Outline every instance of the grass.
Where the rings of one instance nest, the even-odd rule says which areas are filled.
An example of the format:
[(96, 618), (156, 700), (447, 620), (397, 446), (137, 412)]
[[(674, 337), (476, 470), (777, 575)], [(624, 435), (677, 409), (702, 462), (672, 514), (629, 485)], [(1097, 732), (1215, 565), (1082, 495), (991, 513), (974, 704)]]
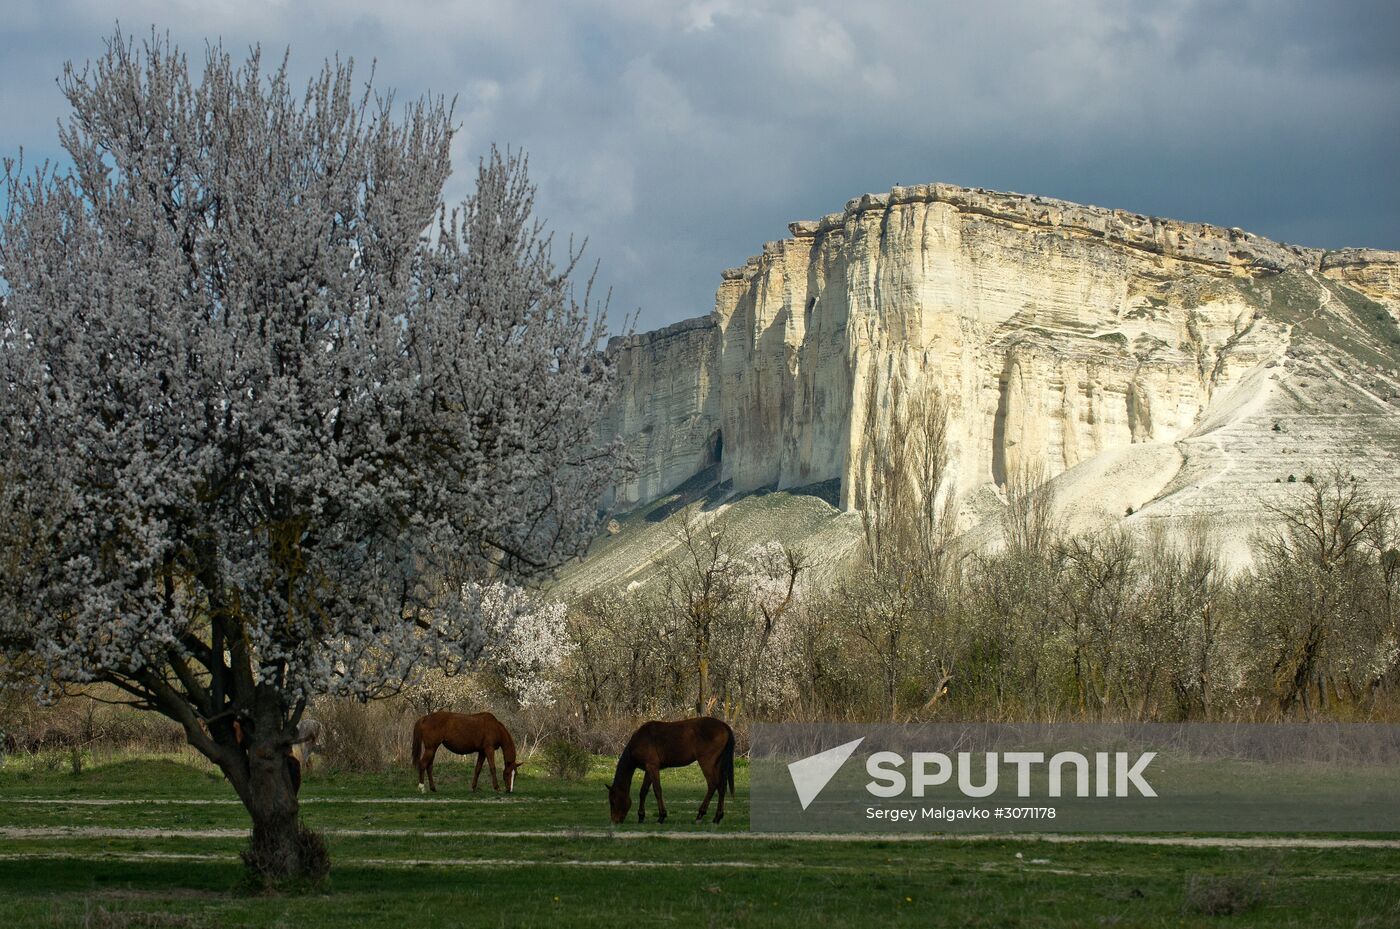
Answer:
[[(1288, 324), (1366, 364), (1386, 368), (1394, 367), (1400, 360), (1400, 331), (1387, 311), (1360, 291), (1325, 277), (1311, 277), (1299, 271), (1287, 271), (1278, 275), (1242, 284), (1240, 292), (1247, 301), (1264, 310), (1272, 318)], [(1323, 304), (1329, 304), (1330, 312), (1322, 312)]]
[[(409, 774), (355, 775), (313, 769), (304, 788), (303, 818), (327, 837), (334, 863), (328, 889), (306, 895), (247, 895), (236, 855), (245, 842), (246, 816), (233, 802), (231, 791), (215, 774), (190, 759), (145, 757), (95, 763), (80, 774), (12, 761), (0, 771), (0, 909), (6, 925), (46, 927), (402, 926), (817, 926), (1388, 926), (1400, 923), (1400, 848), (1207, 848), (1025, 840), (815, 841), (750, 836), (747, 830), (746, 769), (738, 770), (740, 795), (720, 827), (690, 822), (702, 791), (697, 770), (667, 771), (663, 779), (672, 817), (666, 822), (609, 826), (603, 789), (610, 765), (596, 758), (582, 782), (560, 781), (524, 767), (514, 796), (468, 791), (469, 766), (439, 762), (439, 795), (421, 799)], [(658, 836), (701, 836), (695, 841), (668, 841)]]

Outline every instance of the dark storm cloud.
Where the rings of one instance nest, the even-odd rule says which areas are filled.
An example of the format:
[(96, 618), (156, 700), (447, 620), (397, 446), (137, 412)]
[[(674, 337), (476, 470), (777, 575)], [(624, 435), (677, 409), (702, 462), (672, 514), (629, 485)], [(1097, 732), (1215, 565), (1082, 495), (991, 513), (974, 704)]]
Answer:
[[(1389, 2), (1184, 2), (794, 3), (712, 0), (669, 5), (641, 0), (555, 4), (294, 0), (197, 3), (151, 0), (124, 5), (119, 16), (130, 30), (157, 24), (196, 54), (206, 37), (291, 49), (302, 72), (336, 49), (377, 65), (378, 82), (409, 95), (431, 90), (458, 96), (455, 194), (465, 192), (474, 160), (493, 141), (528, 149), (543, 211), (560, 235), (587, 235), (617, 315), (639, 306), (645, 327), (708, 311), (719, 272), (785, 233), (786, 222), (840, 209), (846, 198), (868, 191), (935, 180), (1027, 192), (1245, 228), (1305, 245), (1400, 247), (1400, 106), (1400, 8)], [(54, 123), (64, 109), (53, 82), (65, 59), (94, 56), (115, 15), (110, 3), (8, 2), (0, 42), (0, 151), (53, 152)]]

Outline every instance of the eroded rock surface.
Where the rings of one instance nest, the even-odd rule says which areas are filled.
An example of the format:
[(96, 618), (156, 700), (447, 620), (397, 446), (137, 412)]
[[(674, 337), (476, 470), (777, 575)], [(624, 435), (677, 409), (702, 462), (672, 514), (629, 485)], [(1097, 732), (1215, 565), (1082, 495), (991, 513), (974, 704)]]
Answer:
[(1280, 244), (1236, 229), (1166, 220), (1043, 198), (934, 184), (854, 198), (841, 213), (790, 225), (792, 237), (765, 245), (761, 254), (722, 274), (713, 314), (615, 343), (624, 385), (608, 426), (626, 439), (640, 470), (615, 496), (619, 510), (652, 502), (709, 466), (729, 493), (839, 481), (841, 510), (863, 508), (881, 437), (908, 428), (907, 413), (923, 398), (938, 394), (950, 413), (950, 491), (960, 500), (966, 529), (984, 521), (1010, 476), (1026, 469), (1054, 480), (1064, 512), (1077, 523), (1210, 517), (1242, 543), (1296, 478), (1335, 464), (1400, 491), (1400, 328), (1400, 253), (1355, 248), (1329, 252)]

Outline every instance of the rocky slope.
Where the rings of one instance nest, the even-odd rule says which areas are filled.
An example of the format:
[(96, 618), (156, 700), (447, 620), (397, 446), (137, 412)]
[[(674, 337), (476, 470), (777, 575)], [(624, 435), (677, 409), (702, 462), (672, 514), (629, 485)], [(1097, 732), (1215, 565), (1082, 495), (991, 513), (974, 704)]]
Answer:
[(818, 221), (792, 223), (790, 238), (768, 244), (742, 267), (723, 272), (713, 314), (614, 342), (623, 384), (607, 427), (625, 438), (639, 469), (616, 493), (616, 509), (644, 508), (704, 470), (733, 502), (747, 492), (834, 483), (840, 490), (830, 514), (862, 509), (881, 444), (909, 428), (908, 415), (925, 398), (938, 395), (949, 411), (950, 492), (956, 496), (964, 529), (975, 530), (999, 509), (1008, 478), (1024, 470), (1052, 479), (1062, 511), (1076, 526), (1209, 516), (1240, 556), (1251, 531), (1268, 520), (1266, 504), (1288, 492), (1288, 480), (1338, 463), (1391, 491), (1400, 489), (1400, 253), (1358, 249), (1326, 251), (1280, 244), (1236, 229), (1167, 220), (1043, 198), (934, 184), (863, 196)]

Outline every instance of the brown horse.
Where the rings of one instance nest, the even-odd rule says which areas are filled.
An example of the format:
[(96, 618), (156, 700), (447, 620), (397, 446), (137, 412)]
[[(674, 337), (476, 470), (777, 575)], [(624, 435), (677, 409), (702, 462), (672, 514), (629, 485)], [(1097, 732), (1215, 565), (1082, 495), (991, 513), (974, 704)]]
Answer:
[(660, 769), (686, 766), (692, 763), (698, 763), (707, 780), (708, 790), (696, 817), (697, 823), (704, 818), (712, 796), (718, 791), (719, 797), (714, 822), (719, 823), (723, 817), (725, 788), (734, 795), (734, 733), (726, 723), (710, 717), (698, 717), (674, 722), (651, 721), (644, 724), (633, 734), (619, 758), (613, 783), (607, 788), (612, 822), (621, 824), (630, 809), (630, 788), (635, 769), (642, 768), (645, 772), (638, 803), (638, 822), (645, 822), (645, 801), (648, 789), (654, 790), (658, 810), (657, 823), (663, 823), (667, 815), (659, 778)]
[(412, 736), (412, 758), (418, 773), (418, 788), (423, 792), (425, 772), (431, 791), (436, 792), (433, 765), (437, 748), (442, 745), (459, 755), (475, 753), (477, 757), (471, 790), (477, 790), (483, 762), (489, 762), (493, 790), (499, 790), (494, 755), (498, 747), (502, 752), (506, 792), (513, 792), (516, 771), (524, 764), (516, 761), (516, 746), (508, 730), (489, 712), (467, 715), (448, 712), (434, 712), (420, 718), (414, 725)]

